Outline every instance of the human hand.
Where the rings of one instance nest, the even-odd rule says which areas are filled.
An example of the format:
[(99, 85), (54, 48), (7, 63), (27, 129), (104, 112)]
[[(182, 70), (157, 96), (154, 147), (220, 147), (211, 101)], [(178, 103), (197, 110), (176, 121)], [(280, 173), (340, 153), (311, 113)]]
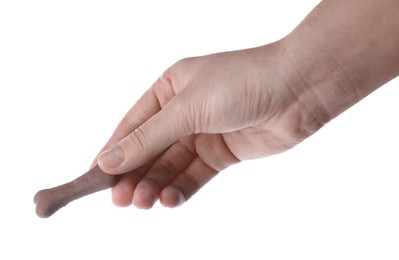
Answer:
[[(399, 49), (397, 44), (399, 37), (397, 12), (399, 5), (397, 1), (382, 1), (372, 0), (362, 1), (358, 0), (338, 2), (326, 0), (321, 2), (296, 29), (283, 39), (275, 43), (247, 50), (228, 52), (181, 60), (168, 69), (141, 98), (125, 116), (102, 151), (107, 150), (98, 157), (98, 163), (102, 170), (111, 174), (123, 174), (120, 180), (113, 188), (114, 203), (123, 207), (132, 204), (140, 208), (151, 208), (158, 198), (164, 206), (175, 207), (188, 199), (219, 172), (229, 166), (242, 160), (257, 158), (278, 153), (287, 150), (315, 132), (326, 123), (391, 79), (399, 75)], [(361, 1), (362, 9), (357, 7)]]
[(282, 152), (292, 147), (318, 129), (323, 124), (313, 115), (303, 112), (297, 98), (291, 90), (282, 63), (280, 42), (248, 50), (228, 52), (181, 60), (168, 69), (141, 98), (125, 116), (104, 148), (112, 147), (98, 157), (98, 164), (106, 172), (113, 174), (122, 174), (121, 179), (113, 188), (113, 200), (116, 205), (127, 206), (132, 203), (139, 208), (151, 208), (158, 198), (164, 206), (175, 207), (186, 201), (206, 183), (225, 168), (242, 160), (253, 159)]

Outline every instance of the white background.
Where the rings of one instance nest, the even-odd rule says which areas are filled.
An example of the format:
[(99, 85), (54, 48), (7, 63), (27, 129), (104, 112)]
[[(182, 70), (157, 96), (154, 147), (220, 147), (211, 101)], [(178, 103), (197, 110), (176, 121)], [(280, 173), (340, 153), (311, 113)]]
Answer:
[(392, 81), (330, 123), (313, 136), (292, 150), (280, 155), (241, 163), (225, 170), (182, 207), (171, 210), (157, 205), (149, 212), (132, 207), (118, 208), (112, 205), (109, 191), (100, 192), (72, 203), (48, 219), (39, 219), (34, 212), (33, 196), (37, 190), (58, 185), (71, 180), (87, 170), (95, 156), (124, 114), (165, 69), (181, 58), (228, 50), (252, 47), (275, 41), (290, 32), (319, 1), (254, 1), (80, 1), (16, 1), (0, 1), (0, 160), (1, 166), (0, 213), (0, 259), (143, 259), (399, 259), (399, 208), (398, 123), (399, 99), (398, 80)]

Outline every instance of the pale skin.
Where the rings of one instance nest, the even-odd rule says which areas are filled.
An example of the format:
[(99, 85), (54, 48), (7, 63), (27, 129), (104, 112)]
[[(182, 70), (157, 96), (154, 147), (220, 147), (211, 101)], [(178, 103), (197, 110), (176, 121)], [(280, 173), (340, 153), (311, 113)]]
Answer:
[(254, 48), (180, 60), (165, 71), (126, 114), (96, 159), (100, 168), (110, 174), (121, 174), (121, 179), (112, 189), (113, 202), (119, 206), (134, 206), (145, 209), (151, 208), (158, 199), (165, 207), (175, 207), (184, 203), (204, 185), (224, 169), (240, 161), (268, 156), (286, 151), (307, 138), (335, 117), (399, 74), (399, 0), (323, 0), (293, 32), (277, 42)]

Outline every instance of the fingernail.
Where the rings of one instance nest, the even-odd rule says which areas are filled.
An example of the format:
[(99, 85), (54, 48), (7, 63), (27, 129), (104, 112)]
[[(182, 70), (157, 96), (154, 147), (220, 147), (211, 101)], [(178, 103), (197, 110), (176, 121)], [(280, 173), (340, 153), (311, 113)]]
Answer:
[(175, 206), (178, 207), (184, 204), (185, 203), (185, 199), (184, 195), (180, 192), (176, 193), (178, 194), (178, 204)]
[(125, 158), (123, 149), (118, 145), (107, 150), (98, 157), (98, 162), (100, 166), (104, 166), (107, 168), (115, 168), (121, 164), (124, 160)]

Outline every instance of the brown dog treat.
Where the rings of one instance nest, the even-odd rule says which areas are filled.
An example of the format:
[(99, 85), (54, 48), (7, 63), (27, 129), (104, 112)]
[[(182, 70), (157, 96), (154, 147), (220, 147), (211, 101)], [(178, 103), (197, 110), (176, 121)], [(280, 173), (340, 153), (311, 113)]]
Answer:
[(56, 211), (65, 206), (72, 201), (93, 193), (112, 187), (118, 180), (120, 176), (111, 175), (104, 173), (97, 165), (84, 174), (72, 181), (68, 183), (52, 188), (39, 191), (34, 197), (34, 202), (36, 205), (36, 213), (39, 217), (44, 218), (48, 217), (55, 213)]

